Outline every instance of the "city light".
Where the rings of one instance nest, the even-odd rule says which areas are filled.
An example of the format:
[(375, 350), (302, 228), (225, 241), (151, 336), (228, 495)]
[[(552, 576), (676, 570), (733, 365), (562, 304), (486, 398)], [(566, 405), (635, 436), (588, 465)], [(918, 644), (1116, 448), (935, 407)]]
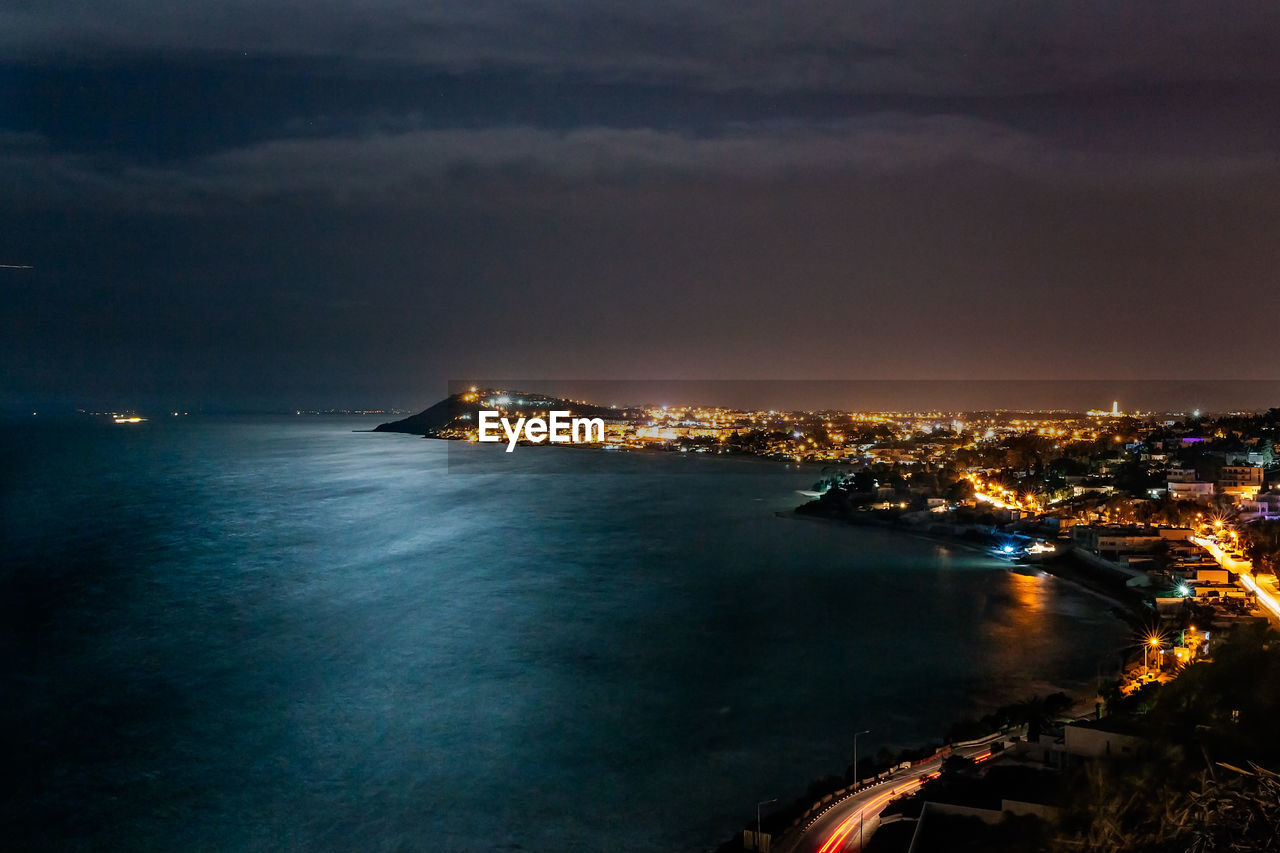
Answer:
[(1242, 573), (1239, 578), (1242, 585), (1256, 596), (1258, 603), (1267, 609), (1275, 618), (1280, 619), (1280, 603), (1271, 595), (1260, 587), (1250, 574)]

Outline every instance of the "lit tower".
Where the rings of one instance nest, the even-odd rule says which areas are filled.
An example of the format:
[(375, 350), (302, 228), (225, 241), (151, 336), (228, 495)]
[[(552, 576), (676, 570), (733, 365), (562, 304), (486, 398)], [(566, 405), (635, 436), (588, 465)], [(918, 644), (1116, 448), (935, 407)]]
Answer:
[(1118, 401), (1113, 401), (1113, 407), (1111, 413), (1114, 416), (1118, 416), (1120, 413), (1118, 409)]

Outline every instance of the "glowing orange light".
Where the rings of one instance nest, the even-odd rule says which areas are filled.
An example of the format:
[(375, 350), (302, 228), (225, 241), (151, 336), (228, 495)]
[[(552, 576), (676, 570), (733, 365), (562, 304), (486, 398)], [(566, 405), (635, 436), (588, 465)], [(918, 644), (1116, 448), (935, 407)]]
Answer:
[(847, 839), (866, 813), (878, 814), (880, 809), (891, 800), (920, 786), (925, 778), (936, 778), (940, 773), (935, 773), (905, 783), (875, 797), (838, 825), (819, 849), (818, 853), (833, 853), (841, 849)]

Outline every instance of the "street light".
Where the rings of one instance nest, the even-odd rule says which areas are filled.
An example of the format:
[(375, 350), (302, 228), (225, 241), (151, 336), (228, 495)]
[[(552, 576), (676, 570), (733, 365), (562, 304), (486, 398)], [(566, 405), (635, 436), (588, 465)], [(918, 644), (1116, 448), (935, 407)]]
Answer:
[(1161, 644), (1160, 639), (1156, 636), (1150, 636), (1147, 643), (1144, 647), (1144, 668), (1149, 676), (1148, 652), (1152, 648), (1159, 648)]
[(857, 749), (858, 737), (862, 734), (869, 733), (869, 730), (864, 730), (854, 733), (854, 742), (853, 767), (855, 780), (854, 785), (856, 788), (860, 780), (858, 774), (858, 747)]
[(756, 842), (755, 846), (757, 851), (762, 850), (761, 815), (761, 806), (777, 802), (777, 798), (773, 798), (765, 801), (761, 801), (757, 803), (757, 827)]

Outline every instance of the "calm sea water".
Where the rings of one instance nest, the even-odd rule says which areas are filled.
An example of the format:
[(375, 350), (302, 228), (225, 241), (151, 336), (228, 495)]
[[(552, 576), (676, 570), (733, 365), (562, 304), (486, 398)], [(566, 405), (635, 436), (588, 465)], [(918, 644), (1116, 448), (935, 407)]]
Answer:
[(473, 463), (484, 450), (401, 436), (352, 432), (377, 419), (297, 417), (158, 421), (139, 425), (9, 425), (4, 431), (2, 486), (3, 713), (10, 765), (4, 800), (7, 844), (89, 849), (703, 850), (735, 832), (761, 799), (797, 796), (811, 777), (844, 770), (854, 729), (871, 729), (861, 748), (912, 745), (935, 737), (955, 717), (1038, 692), (1087, 689), (1126, 634), (1101, 601), (1049, 577), (1021, 577), (974, 553), (903, 535), (776, 518), (815, 477), (774, 463), (673, 455), (631, 456), (546, 448), (509, 454), (501, 471)]

